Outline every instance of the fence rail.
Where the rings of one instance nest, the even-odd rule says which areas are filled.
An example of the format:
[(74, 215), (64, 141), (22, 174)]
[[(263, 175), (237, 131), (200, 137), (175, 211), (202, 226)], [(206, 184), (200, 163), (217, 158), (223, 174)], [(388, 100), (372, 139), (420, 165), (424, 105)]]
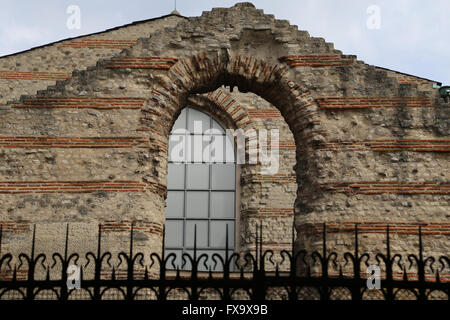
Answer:
[[(129, 250), (120, 252), (115, 256), (119, 264), (111, 265), (112, 252), (102, 251), (102, 229), (99, 225), (97, 251), (85, 253), (85, 265), (81, 264), (81, 254), (68, 252), (69, 230), (68, 225), (65, 240), (65, 248), (63, 253), (56, 252), (50, 255), (35, 252), (35, 226), (33, 232), (30, 254), (22, 253), (16, 256), (0, 253), (0, 300), (60, 300), (160, 300), (250, 300), (259, 301), (272, 299), (279, 300), (388, 300), (450, 300), (450, 282), (441, 278), (442, 273), (450, 268), (449, 256), (424, 257), (421, 230), (419, 226), (417, 253), (404, 255), (391, 253), (390, 232), (387, 226), (385, 252), (374, 255), (360, 252), (357, 224), (354, 231), (354, 251), (339, 254), (327, 248), (327, 231), (324, 223), (321, 252), (296, 251), (293, 244), (291, 251), (283, 250), (276, 255), (273, 250), (263, 248), (262, 227), (257, 228), (255, 240), (255, 253), (240, 254), (236, 253), (230, 254), (228, 250), (228, 232), (224, 255), (214, 254), (210, 256), (198, 253), (196, 228), (194, 232), (194, 250), (192, 256), (184, 252), (177, 265), (175, 253), (166, 254), (162, 245), (162, 254), (133, 252), (133, 224), (130, 231)], [(378, 262), (375, 267), (383, 273), (370, 276), (365, 272), (371, 258)], [(381, 289), (369, 289), (368, 282), (377, 285), (377, 279)], [(93, 274), (90, 278), (85, 275), (89, 267)], [(0, 225), (0, 249), (2, 238), (2, 230)], [(190, 269), (182, 270), (189, 263)], [(294, 245), (294, 232), (291, 240)]]

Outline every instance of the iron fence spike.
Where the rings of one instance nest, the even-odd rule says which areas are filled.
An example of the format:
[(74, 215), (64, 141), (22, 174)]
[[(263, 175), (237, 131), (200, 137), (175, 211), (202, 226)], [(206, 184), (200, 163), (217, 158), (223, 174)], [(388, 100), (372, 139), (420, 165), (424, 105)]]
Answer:
[(129, 248), (130, 255), (130, 259), (133, 259), (133, 238), (134, 226), (134, 222), (133, 220), (131, 224), (130, 237), (130, 250)]
[(100, 223), (98, 226), (98, 237), (97, 252), (97, 256), (99, 259), (101, 252), (101, 244), (102, 230), (102, 226)]
[(31, 260), (34, 261), (35, 247), (35, 240), (36, 228), (36, 224), (33, 224), (32, 242), (31, 255)]

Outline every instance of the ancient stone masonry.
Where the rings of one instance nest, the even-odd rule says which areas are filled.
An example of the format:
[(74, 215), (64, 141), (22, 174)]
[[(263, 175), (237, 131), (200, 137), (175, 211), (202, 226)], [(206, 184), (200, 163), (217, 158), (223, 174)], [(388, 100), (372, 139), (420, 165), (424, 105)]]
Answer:
[(382, 229), (390, 225), (393, 231), (392, 245), (399, 253), (414, 250), (418, 225), (424, 225), (424, 245), (429, 254), (447, 254), (449, 242), (450, 165), (449, 108), (433, 87), (436, 82), (369, 65), (337, 50), (329, 43), (259, 10), (249, 3), (240, 3), (231, 8), (216, 8), (197, 17), (187, 18), (176, 15), (141, 22), (74, 39), (70, 39), (0, 58), (0, 222), (5, 236), (2, 250), (28, 250), (32, 227), (36, 223), (38, 250), (58, 250), (57, 242), (64, 237), (64, 226), (69, 223), (73, 241), (72, 250), (91, 250), (99, 223), (105, 227), (105, 249), (118, 250), (125, 245), (131, 224), (135, 221), (139, 236), (135, 244), (138, 249), (161, 251), (167, 190), (168, 136), (177, 117), (187, 104), (213, 115), (228, 128), (279, 129), (280, 170), (274, 175), (260, 175), (261, 163), (240, 165), (238, 225), (238, 252), (254, 251), (255, 226), (262, 223), (264, 243), (275, 250), (291, 249), (291, 230), (295, 225), (297, 249), (319, 250), (322, 223), (330, 224), (330, 250), (343, 250), (351, 245), (353, 224), (360, 223), (361, 247), (374, 252), (383, 247)]

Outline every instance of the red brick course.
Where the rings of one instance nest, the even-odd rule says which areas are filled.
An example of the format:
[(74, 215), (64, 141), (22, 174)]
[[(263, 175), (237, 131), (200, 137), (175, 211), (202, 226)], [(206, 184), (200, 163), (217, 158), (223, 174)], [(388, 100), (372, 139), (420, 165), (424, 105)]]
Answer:
[(379, 152), (402, 151), (431, 152), (450, 152), (450, 139), (379, 139), (381, 140), (363, 141), (340, 141), (328, 142), (316, 147), (317, 150), (322, 151), (334, 151), (338, 152), (355, 151), (374, 151)]
[(149, 143), (148, 139), (143, 137), (53, 137), (47, 136), (43, 137), (36, 136), (32, 137), (20, 136), (8, 136), (4, 137), (0, 136), (0, 148), (80, 148), (134, 148), (132, 147), (141, 148), (147, 148)]
[(36, 193), (40, 194), (45, 193), (84, 193), (107, 192), (145, 192), (147, 188), (147, 184), (139, 181), (114, 181), (101, 180), (97, 181), (0, 181), (0, 194), (17, 194)]
[(413, 97), (336, 97), (318, 98), (316, 100), (321, 109), (327, 110), (342, 109), (358, 109), (381, 108), (399, 108), (403, 107), (412, 108), (429, 108), (434, 107), (429, 97), (423, 96), (417, 96)]
[(131, 227), (134, 222), (133, 230), (135, 232), (141, 232), (149, 234), (153, 234), (162, 235), (164, 226), (162, 224), (153, 222), (137, 221), (124, 220), (120, 221), (106, 221), (101, 224), (101, 231), (105, 233), (110, 233), (115, 232), (124, 233), (131, 232)]
[(324, 183), (317, 185), (323, 190), (329, 192), (350, 193), (354, 193), (370, 195), (383, 194), (406, 194), (410, 195), (415, 194), (450, 194), (450, 183), (427, 182), (421, 183), (410, 183), (389, 181), (383, 182), (371, 181), (373, 182), (332, 182)]
[(283, 183), (281, 184), (290, 183), (295, 183), (296, 181), (296, 176), (291, 174), (277, 174), (273, 175), (252, 175), (242, 176), (241, 179), (244, 183)]
[[(357, 224), (359, 233), (375, 233), (386, 234), (387, 228), (389, 225), (389, 232), (393, 234), (397, 234), (418, 235), (420, 226), (423, 235), (450, 235), (450, 223), (446, 222), (389, 222), (389, 223), (378, 221), (380, 222), (366, 222), (349, 221), (345, 222), (326, 222), (326, 229), (327, 233), (332, 233), (355, 232), (355, 224)], [(299, 226), (298, 230), (303, 234), (321, 234), (323, 231), (323, 223), (307, 223)]]
[(315, 54), (313, 55), (294, 55), (284, 56), (279, 58), (280, 62), (285, 62), (292, 68), (304, 66), (315, 67), (342, 66), (350, 65), (355, 62), (355, 58), (351, 57), (346, 57), (342, 55), (336, 54)]
[(252, 209), (242, 210), (241, 212), (241, 216), (244, 217), (271, 218), (282, 217), (293, 217), (294, 211), (293, 213), (293, 208), (255, 208), (257, 209)]
[(96, 109), (141, 109), (145, 102), (145, 98), (124, 98), (120, 97), (114, 98), (86, 97), (38, 97), (40, 98), (25, 99), (22, 104), (13, 105), (14, 108), (74, 108), (81, 109), (85, 108)]
[(15, 221), (7, 220), (5, 221), (0, 221), (0, 224), (2, 233), (19, 234), (23, 234), (29, 232), (31, 229), (31, 223), (28, 221)]
[(30, 72), (20, 71), (0, 70), (0, 79), (11, 80), (41, 80), (52, 81), (65, 80), (73, 74), (70, 72)]
[(113, 69), (121, 68), (138, 69), (160, 69), (167, 70), (171, 68), (178, 60), (177, 58), (151, 57), (117, 57), (119, 58), (114, 58), (106, 64), (106, 68)]
[(59, 45), (59, 47), (64, 48), (77, 48), (98, 49), (123, 49), (131, 47), (131, 45), (137, 42), (137, 40), (122, 40), (100, 39), (86, 39), (84, 40), (80, 40), (67, 42)]

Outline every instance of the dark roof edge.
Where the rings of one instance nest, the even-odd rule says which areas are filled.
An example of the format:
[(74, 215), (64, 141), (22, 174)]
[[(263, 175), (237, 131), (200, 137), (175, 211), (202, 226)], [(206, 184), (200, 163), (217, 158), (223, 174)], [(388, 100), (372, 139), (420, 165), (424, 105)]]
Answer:
[(37, 49), (42, 48), (63, 42), (65, 41), (78, 39), (84, 37), (100, 34), (108, 32), (117, 30), (121, 28), (127, 27), (139, 24), (157, 20), (167, 18), (173, 16), (183, 18), (188, 20), (190, 18), (180, 15), (171, 13), (171, 14), (166, 15), (154, 18), (147, 19), (135, 21), (127, 24), (100, 31), (92, 33), (69, 38), (67, 38), (42, 45), (34, 47), (21, 51), (9, 54), (2, 56), (0, 56), (0, 59), (28, 52)]
[(378, 66), (373, 66), (375, 67), (379, 69), (380, 69), (393, 72), (404, 75), (409, 76), (423, 80), (435, 83), (440, 86), (442, 86), (442, 82), (437, 81), (425, 78), (410, 74), (402, 72), (395, 70), (390, 69)]

